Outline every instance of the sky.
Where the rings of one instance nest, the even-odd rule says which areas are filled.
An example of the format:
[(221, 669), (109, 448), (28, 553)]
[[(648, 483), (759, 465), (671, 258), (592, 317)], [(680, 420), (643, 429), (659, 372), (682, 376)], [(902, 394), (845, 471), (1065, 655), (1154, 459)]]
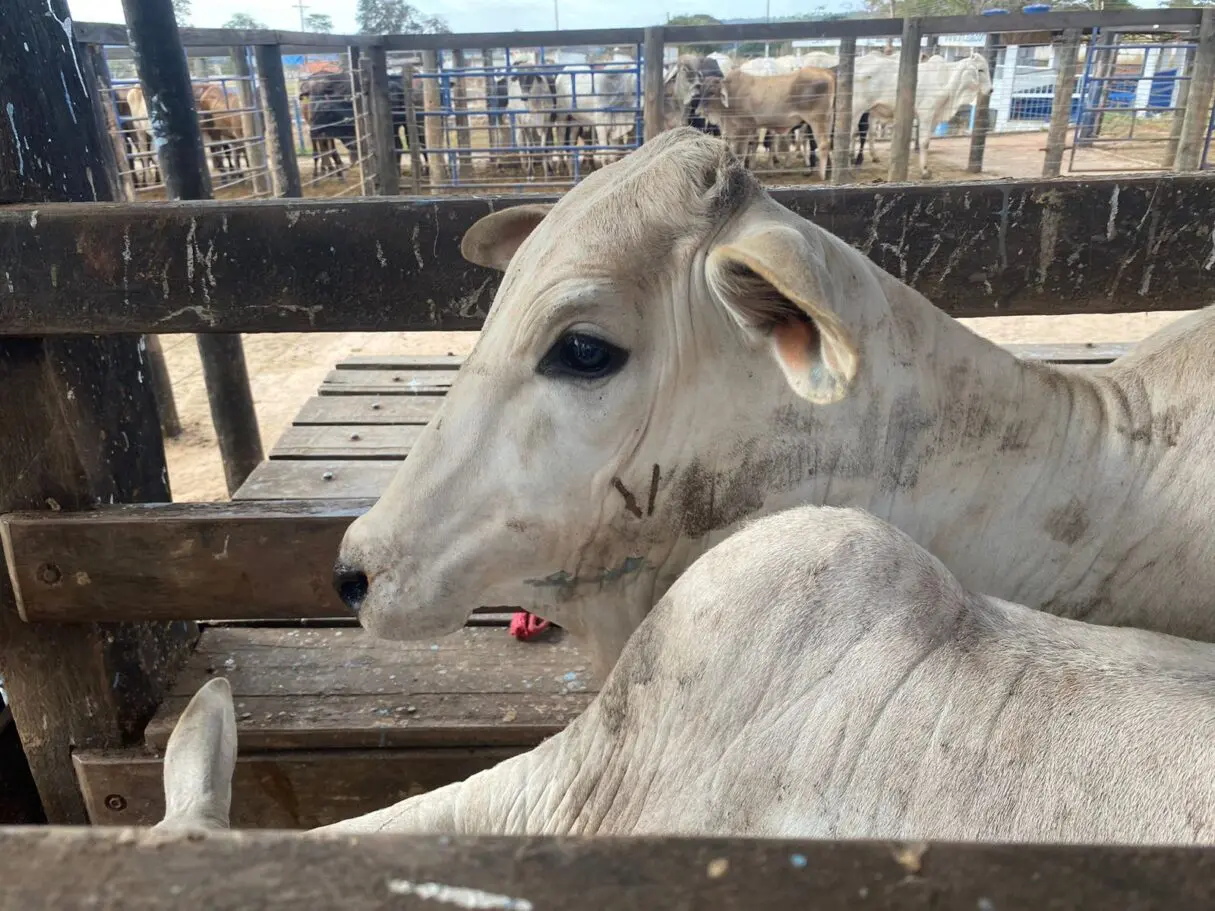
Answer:
[[(808, 5), (806, 0), (411, 0), (422, 13), (443, 16), (454, 32), (485, 32), (519, 30), (546, 30), (554, 28), (554, 5), (556, 1), (561, 29), (586, 28), (636, 27), (663, 23), (669, 14), (706, 13), (721, 18), (756, 18), (794, 15), (820, 5), (816, 0)], [(295, 0), (193, 0), (190, 24), (197, 27), (222, 27), (232, 14), (244, 11), (269, 28), (295, 31), (300, 29), (300, 13)], [(68, 0), (74, 21), (117, 23), (124, 22), (121, 0)], [(305, 12), (331, 15), (336, 33), (356, 33), (355, 0), (297, 0), (305, 4)], [(855, 0), (823, 0), (822, 7), (845, 12), (860, 6)]]

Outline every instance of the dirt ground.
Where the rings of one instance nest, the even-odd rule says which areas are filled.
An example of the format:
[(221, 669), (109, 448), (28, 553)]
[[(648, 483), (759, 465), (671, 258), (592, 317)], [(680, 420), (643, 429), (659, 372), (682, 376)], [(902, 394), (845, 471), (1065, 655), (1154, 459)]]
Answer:
[[(463, 332), (427, 332), (421, 333), (300, 333), (249, 335), (244, 337), (245, 351), (265, 451), (269, 451), (307, 399), (314, 395), (322, 380), (338, 361), (353, 354), (468, 354), (478, 334)], [(196, 346), (192, 335), (174, 335), (161, 337), (184, 430), (180, 438), (167, 442), (170, 481), (175, 501), (214, 501), (228, 498), (211, 422)], [(995, 317), (962, 321), (997, 342), (1123, 342), (1139, 340), (1184, 314), (1178, 313), (1147, 313), (1104, 316)]]

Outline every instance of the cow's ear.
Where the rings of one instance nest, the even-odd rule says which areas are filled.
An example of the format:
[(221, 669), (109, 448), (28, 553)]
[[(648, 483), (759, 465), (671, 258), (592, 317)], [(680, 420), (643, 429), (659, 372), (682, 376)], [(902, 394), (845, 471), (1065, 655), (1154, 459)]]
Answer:
[(461, 243), (461, 252), (465, 259), (472, 263), (504, 272), (517, 249), (540, 223), (551, 208), (551, 205), (528, 205), (511, 207), (484, 217), (475, 223), (465, 234)]
[(169, 830), (222, 829), (229, 827), (233, 775), (237, 752), (237, 739), (232, 692), (227, 678), (215, 677), (199, 689), (179, 718), (168, 741), (163, 767), (166, 810), (164, 818), (153, 828)]
[(859, 356), (852, 339), (834, 311), (824, 286), (829, 280), (823, 255), (796, 229), (783, 225), (768, 225), (713, 249), (707, 260), (709, 285), (740, 324), (767, 337), (777, 360), (795, 393), (816, 404), (828, 404), (846, 397), (857, 373)]

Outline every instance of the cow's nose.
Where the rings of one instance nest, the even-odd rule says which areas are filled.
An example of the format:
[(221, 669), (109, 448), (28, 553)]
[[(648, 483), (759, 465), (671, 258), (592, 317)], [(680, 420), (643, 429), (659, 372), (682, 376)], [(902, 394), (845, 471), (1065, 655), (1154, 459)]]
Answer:
[(361, 570), (338, 563), (334, 570), (334, 586), (341, 599), (352, 612), (357, 616), (368, 592), (369, 584), (366, 574)]

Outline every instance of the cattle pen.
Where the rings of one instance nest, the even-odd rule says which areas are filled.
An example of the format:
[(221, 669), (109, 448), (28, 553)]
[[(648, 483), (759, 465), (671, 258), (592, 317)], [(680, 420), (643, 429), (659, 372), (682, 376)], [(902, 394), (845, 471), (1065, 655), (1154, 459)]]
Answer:
[[(458, 119), (474, 117), (471, 84), (512, 72), (511, 48), (632, 48), (637, 96), (625, 113), (633, 138), (585, 145), (586, 154), (622, 150), (663, 130), (664, 47), (811, 39), (835, 42), (841, 60), (836, 104), (846, 111), (858, 37), (898, 38), (912, 84), (900, 84), (887, 183), (866, 185), (845, 155), (832, 160), (831, 187), (787, 186), (771, 191), (780, 202), (847, 241), (954, 317), (1185, 310), (1207, 303), (1215, 257), (1215, 178), (1204, 173), (1215, 71), (1215, 12), (1183, 9), (502, 34), (349, 36), (175, 28), (167, 0), (130, 0), (130, 27), (71, 23), (63, 0), (16, 0), (0, 20), (0, 59), (19, 62), (0, 81), (0, 349), (9, 413), (0, 441), (5, 487), (0, 528), (7, 570), (0, 609), (0, 664), (14, 719), (48, 822), (112, 827), (89, 831), (0, 829), (0, 907), (38, 907), (53, 866), (106, 860), (106, 882), (58, 887), (59, 908), (111, 901), (149, 908), (176, 884), (202, 907), (271, 907), (310, 894), (342, 895), (347, 907), (383, 907), (385, 883), (457, 882), (498, 895), (509, 881), (537, 907), (665, 905), (674, 900), (722, 910), (769, 900), (800, 907), (811, 889), (822, 907), (1179, 907), (1208, 905), (1215, 852), (1207, 849), (883, 844), (680, 839), (639, 842), (411, 838), (295, 843), (284, 833), (242, 833), (164, 845), (122, 828), (155, 822), (162, 814), (161, 757), (179, 713), (201, 682), (223, 674), (234, 688), (241, 751), (233, 787), (233, 826), (287, 830), (330, 823), (460, 779), (532, 747), (576, 718), (595, 693), (587, 658), (562, 634), (528, 645), (507, 638), (502, 607), (480, 606), (462, 632), (436, 641), (377, 642), (351, 621), (329, 583), (341, 533), (379, 494), (460, 369), (459, 358), (353, 360), (336, 369), (267, 460), (263, 458), (238, 333), (479, 330), (493, 297), (497, 276), (460, 258), (460, 237), (478, 218), (501, 207), (552, 199), (561, 181), (487, 180), (482, 188), (527, 191), (474, 197), (451, 176), (479, 154)], [(910, 184), (915, 69), (923, 36), (982, 33), (988, 62), (1009, 46), (1050, 46), (1058, 63), (1042, 174), (1030, 178)], [(1102, 87), (1157, 78), (1115, 72), (1115, 50), (1159, 30), (1170, 36), (1151, 52), (1180, 48), (1173, 120), (1148, 173), (1059, 177), (1068, 143), (1100, 136), (1093, 118), (1118, 112)], [(303, 199), (298, 131), (281, 59), (299, 49), (346, 55), (365, 200)], [(232, 500), (212, 503), (172, 503), (162, 444), (170, 423), (153, 339), (169, 333), (197, 334)], [(229, 49), (249, 67), (236, 110), (259, 149), (248, 163), (273, 199), (215, 199), (184, 48)], [(103, 48), (131, 44), (144, 94), (162, 103), (156, 150), (168, 200), (137, 198), (117, 135)], [(965, 169), (982, 177), (991, 121), (980, 97)], [(1019, 356), (1083, 364), (1110, 361), (1117, 350), (1018, 350)], [(406, 61), (395, 101), (388, 63), (398, 51), (418, 57), (422, 110), (412, 97), (414, 64)], [(1092, 76), (1078, 97), (1075, 84), (1082, 41), (1090, 40)]]

